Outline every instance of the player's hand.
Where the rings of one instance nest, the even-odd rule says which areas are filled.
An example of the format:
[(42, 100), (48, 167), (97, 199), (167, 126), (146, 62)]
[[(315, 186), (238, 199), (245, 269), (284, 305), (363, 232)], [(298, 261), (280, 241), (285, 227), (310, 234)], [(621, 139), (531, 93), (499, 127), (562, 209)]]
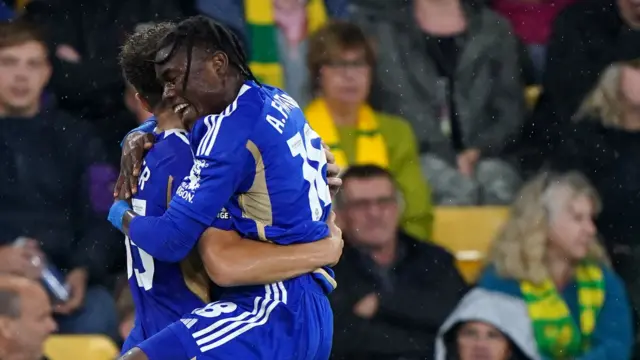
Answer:
[(335, 156), (331, 152), (329, 146), (322, 142), (323, 149), (327, 159), (327, 181), (330, 188), (331, 195), (334, 196), (337, 194), (342, 184), (342, 179), (339, 177), (342, 169), (335, 163)]
[(142, 165), (144, 153), (152, 147), (155, 140), (153, 134), (136, 131), (131, 133), (125, 138), (123, 146), (119, 176), (114, 191), (114, 197), (119, 199), (126, 200), (137, 192), (137, 185)]
[(36, 280), (41, 278), (43, 262), (36, 259), (40, 259), (42, 255), (38, 247), (27, 244), (23, 247), (16, 247), (9, 245), (7, 245), (0, 247), (0, 272), (10, 273)]
[(87, 271), (82, 268), (75, 268), (66, 276), (66, 282), (70, 289), (70, 297), (68, 301), (62, 304), (59, 304), (54, 307), (54, 311), (57, 313), (66, 315), (70, 314), (79, 308), (83, 303), (86, 291), (88, 276)]
[(327, 221), (330, 232), (330, 237), (325, 241), (328, 241), (330, 245), (330, 250), (328, 253), (328, 259), (327, 266), (335, 266), (339, 261), (342, 254), (343, 249), (344, 245), (344, 241), (342, 237), (342, 230), (337, 226), (336, 221), (336, 214), (332, 210)]
[(379, 303), (378, 296), (374, 293), (370, 293), (364, 297), (354, 306), (353, 310), (356, 315), (362, 318), (366, 319), (370, 319), (374, 316), (378, 309)]

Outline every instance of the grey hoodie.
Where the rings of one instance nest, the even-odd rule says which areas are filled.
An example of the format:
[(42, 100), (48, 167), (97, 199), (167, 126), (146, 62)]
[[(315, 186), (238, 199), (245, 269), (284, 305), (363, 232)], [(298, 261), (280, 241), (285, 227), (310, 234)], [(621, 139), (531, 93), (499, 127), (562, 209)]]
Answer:
[(458, 324), (469, 321), (480, 321), (494, 326), (509, 338), (521, 352), (531, 360), (541, 360), (533, 334), (526, 306), (522, 300), (502, 293), (494, 292), (479, 288), (476, 288), (468, 293), (460, 302), (456, 308), (441, 327), (436, 338), (436, 345), (435, 360), (446, 360), (447, 350), (444, 336)]

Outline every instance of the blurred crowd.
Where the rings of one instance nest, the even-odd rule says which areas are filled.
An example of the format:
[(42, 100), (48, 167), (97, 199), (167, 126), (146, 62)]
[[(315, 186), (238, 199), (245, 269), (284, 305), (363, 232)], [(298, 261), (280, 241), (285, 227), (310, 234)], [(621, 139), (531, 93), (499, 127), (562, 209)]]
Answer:
[[(119, 142), (128, 131), (151, 116), (138, 103), (133, 89), (125, 83), (116, 57), (126, 36), (152, 23), (203, 14), (228, 26), (241, 38), (255, 74), (263, 82), (284, 88), (303, 108), (310, 124), (329, 146), (344, 169), (343, 187), (333, 203), (346, 241), (343, 257), (335, 269), (339, 286), (331, 296), (335, 317), (334, 360), (539, 360), (640, 360), (636, 347), (640, 313), (640, 166), (636, 157), (640, 154), (640, 0), (0, 0), (0, 274), (0, 359), (38, 359), (48, 334), (103, 334), (118, 344), (132, 327), (134, 308), (126, 287), (124, 237), (106, 221), (120, 160)], [(463, 278), (443, 238), (433, 242), (435, 210), (442, 207), (479, 207), (510, 206), (509, 216), (496, 234), (476, 282)], [(48, 267), (60, 272), (70, 287), (70, 297), (51, 305), (37, 281)]]

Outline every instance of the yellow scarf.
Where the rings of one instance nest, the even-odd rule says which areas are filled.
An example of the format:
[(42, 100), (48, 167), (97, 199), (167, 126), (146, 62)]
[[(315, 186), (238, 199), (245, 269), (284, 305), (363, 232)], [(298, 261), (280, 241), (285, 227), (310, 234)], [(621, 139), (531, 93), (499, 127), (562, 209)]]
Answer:
[[(279, 61), (279, 54), (277, 36), (277, 28), (275, 24), (273, 2), (272, 0), (244, 0), (245, 19), (247, 26), (248, 41), (251, 47), (251, 51), (250, 68), (259, 81), (280, 88), (284, 87), (284, 77), (283, 70)], [(308, 0), (306, 5), (308, 34), (313, 33), (325, 24), (328, 18), (323, 0)]]
[[(389, 162), (386, 144), (383, 136), (379, 132), (375, 113), (371, 107), (365, 104), (360, 107), (358, 118), (355, 162), (360, 165), (367, 164), (377, 165), (384, 168), (388, 168)], [(316, 98), (306, 109), (305, 114), (308, 121), (311, 126), (331, 149), (336, 159), (336, 163), (343, 168), (349, 165), (348, 158), (340, 146), (339, 134), (328, 109), (326, 102), (321, 98)]]
[(525, 281), (521, 282), (520, 286), (531, 320), (534, 333), (540, 352), (547, 356), (559, 359), (579, 357), (583, 352), (589, 349), (591, 337), (594, 331), (597, 317), (604, 303), (605, 293), (605, 288), (603, 272), (599, 265), (585, 262), (576, 268), (576, 281), (578, 286), (579, 324), (574, 321), (568, 308), (552, 281), (548, 279), (540, 285)]

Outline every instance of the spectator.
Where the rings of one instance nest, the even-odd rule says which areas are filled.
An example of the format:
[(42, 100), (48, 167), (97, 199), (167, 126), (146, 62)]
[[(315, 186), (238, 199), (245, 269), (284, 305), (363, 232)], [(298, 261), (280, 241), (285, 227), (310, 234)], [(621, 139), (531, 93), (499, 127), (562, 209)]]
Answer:
[[(524, 116), (524, 91), (519, 71), (516, 39), (507, 21), (485, 7), (472, 5), (461, 0), (418, 0), (410, 2), (413, 7), (407, 7), (406, 2), (389, 1), (385, 7), (375, 0), (359, 0), (353, 16), (377, 42), (377, 81), (373, 87), (372, 104), (383, 111), (403, 116), (412, 124), (423, 154), (422, 167), (437, 204), (452, 205), (505, 204), (510, 202), (520, 183), (519, 175), (502, 157), (504, 148), (518, 131)], [(378, 8), (371, 7), (373, 3), (378, 3)]]
[(56, 324), (53, 320), (47, 295), (37, 283), (25, 278), (5, 274), (0, 276), (0, 358), (8, 360), (16, 359), (25, 360), (38, 360), (43, 359), (43, 345), (48, 336), (56, 329)]
[(394, 359), (417, 360), (433, 358), (436, 333), (446, 318), (466, 291), (466, 284), (455, 267), (453, 257), (446, 251), (438, 246), (421, 242), (399, 231), (400, 201), (391, 174), (385, 170), (374, 165), (356, 165), (349, 168), (343, 176), (343, 187), (336, 200), (336, 209), (345, 239), (345, 247), (342, 258), (335, 271), (339, 285), (330, 297), (335, 317), (333, 355), (335, 359), (374, 359), (379, 360)]
[(41, 24), (46, 28), (52, 54), (51, 61), (54, 69), (49, 88), (56, 96), (60, 108), (75, 117), (92, 121), (102, 139), (111, 146), (109, 151), (113, 151), (112, 158), (119, 159), (120, 153), (117, 145), (121, 139), (135, 124), (125, 122), (127, 112), (122, 101), (123, 92), (125, 88), (117, 58), (118, 53), (127, 33), (133, 32), (137, 26), (143, 26), (149, 22), (175, 18), (181, 16), (179, 0), (108, 0), (96, 2), (92, 0), (31, 0), (25, 15)]
[(473, 360), (477, 359), (496, 360), (536, 360), (540, 359), (524, 302), (503, 294), (478, 288), (473, 290), (465, 296), (440, 330), (436, 344), (436, 360)]
[(542, 83), (543, 92), (532, 117), (524, 129), (524, 146), (528, 148), (529, 155), (525, 159), (525, 168), (536, 169), (552, 154), (557, 154), (557, 147), (566, 137), (566, 126), (575, 113), (586, 94), (590, 91), (597, 81), (601, 71), (613, 62), (640, 58), (640, 9), (633, 0), (581, 0), (567, 7), (555, 20), (551, 37), (548, 44), (546, 68)]
[[(43, 252), (54, 266), (66, 273), (66, 279), (71, 289), (71, 299), (66, 303), (57, 305), (54, 309), (62, 333), (101, 333), (116, 336), (116, 318), (114, 301), (108, 291), (98, 285), (103, 282), (114, 261), (114, 256), (120, 258), (123, 253), (117, 233), (112, 230), (105, 218), (112, 201), (112, 185), (116, 176), (115, 169), (103, 164), (104, 154), (100, 145), (85, 125), (54, 109), (42, 111), (39, 100), (51, 73), (45, 44), (36, 30), (24, 22), (0, 23), (0, 162), (3, 166), (0, 181), (0, 270), (15, 272), (28, 276), (33, 275), (33, 270), (29, 270), (31, 251)], [(11, 242), (21, 236), (37, 239), (30, 248), (21, 253), (12, 247)], [(19, 259), (13, 257), (22, 254)]]
[(596, 237), (596, 228), (592, 220), (599, 210), (600, 202), (596, 191), (580, 173), (569, 172), (561, 174), (543, 174), (535, 178), (522, 189), (513, 206), (510, 217), (494, 242), (490, 257), (490, 265), (481, 276), (479, 286), (490, 290), (502, 292), (525, 301), (536, 341), (542, 356), (551, 359), (590, 359), (629, 360), (633, 341), (630, 306), (621, 280), (609, 267), (604, 250), (599, 244)]
[(638, 318), (640, 318), (640, 273), (638, 267), (640, 256), (640, 233), (637, 226), (637, 215), (640, 211), (640, 202), (637, 195), (640, 191), (640, 168), (637, 157), (640, 152), (640, 61), (636, 60), (631, 62), (621, 62), (612, 64), (603, 72), (597, 85), (585, 99), (579, 110), (571, 132), (566, 131), (564, 140), (558, 147), (557, 155), (550, 159), (552, 167), (557, 170), (577, 170), (583, 172), (591, 181), (603, 198), (603, 209), (598, 219), (598, 226), (613, 261), (614, 267), (625, 281)]
[(339, 165), (345, 168), (349, 164), (373, 164), (389, 169), (398, 183), (406, 204), (402, 219), (402, 225), (405, 232), (422, 240), (430, 239), (433, 219), (429, 189), (421, 173), (415, 137), (409, 124), (400, 118), (374, 111), (366, 102), (371, 86), (372, 71), (375, 65), (373, 50), (362, 31), (355, 25), (338, 21), (325, 26), (312, 36), (309, 42), (309, 52), (307, 61), (311, 79), (312, 91), (317, 96), (305, 111), (307, 119), (312, 127), (331, 148)]
[(220, 0), (214, 1), (196, 0), (196, 7), (200, 12), (225, 24), (234, 30), (243, 40), (251, 61), (250, 65), (253, 72), (262, 82), (285, 89), (303, 107), (309, 100), (305, 63), (305, 55), (307, 51), (307, 37), (326, 23), (328, 17), (344, 17), (347, 12), (348, 0), (310, 0), (306, 1), (294, 0)]
[(559, 12), (576, 0), (492, 0), (492, 6), (494, 10), (509, 20), (513, 28), (515, 33), (526, 46), (539, 80), (544, 69), (544, 65), (546, 54), (546, 47), (551, 31), (553, 21)]

